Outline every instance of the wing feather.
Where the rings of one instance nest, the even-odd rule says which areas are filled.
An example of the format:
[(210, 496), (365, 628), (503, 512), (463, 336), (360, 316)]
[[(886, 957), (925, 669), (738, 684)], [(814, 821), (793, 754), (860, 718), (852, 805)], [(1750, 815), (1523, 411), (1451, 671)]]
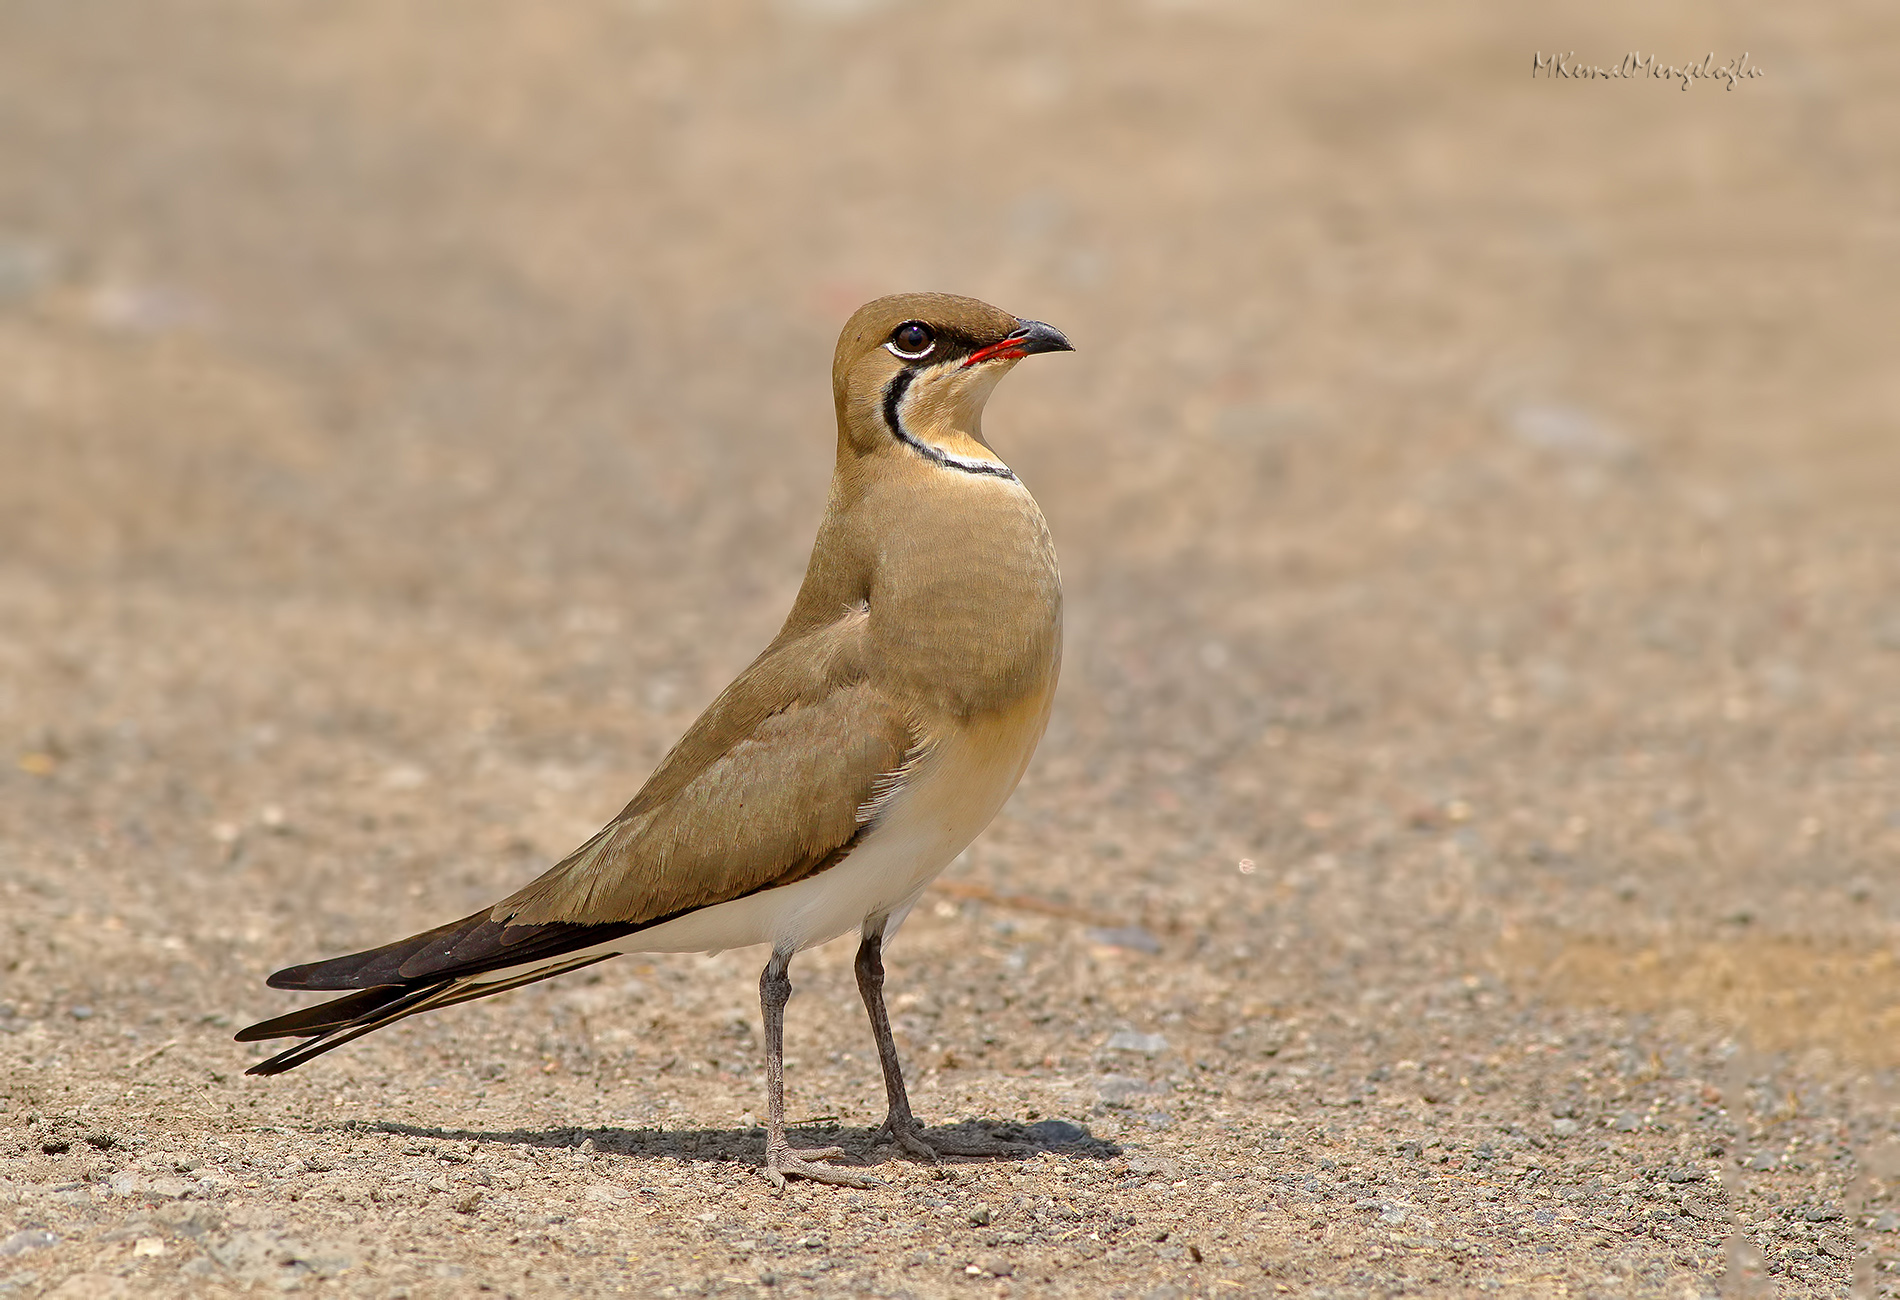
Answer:
[(835, 660), (806, 646), (790, 666), (762, 659), (715, 702), (618, 818), (563, 862), (492, 910), (493, 919), (516, 925), (556, 922), (645, 924), (803, 879), (835, 863), (861, 830), (892, 798), (929, 744), (919, 725), (881, 690), (855, 673), (841, 681)]
[(493, 908), (383, 947), (278, 971), (267, 981), (275, 988), (357, 991), (248, 1027), (239, 1041), (301, 1035), (309, 1040), (254, 1067), (253, 1073), (277, 1073), (406, 1016), (516, 987), (605, 958), (600, 945), (689, 912), (802, 880), (841, 861), (882, 813), (931, 747), (919, 723), (866, 679), (861, 667), (862, 611), (849, 611), (833, 626), (775, 643), (708, 708), (619, 816), (550, 871)]

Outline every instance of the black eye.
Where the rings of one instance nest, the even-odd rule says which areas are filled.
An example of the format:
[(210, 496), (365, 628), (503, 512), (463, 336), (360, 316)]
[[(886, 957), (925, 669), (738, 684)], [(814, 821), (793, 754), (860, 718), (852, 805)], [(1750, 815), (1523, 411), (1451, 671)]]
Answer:
[(898, 355), (914, 359), (927, 353), (934, 344), (934, 334), (928, 326), (919, 321), (909, 321), (900, 325), (894, 330), (890, 340), (890, 347)]

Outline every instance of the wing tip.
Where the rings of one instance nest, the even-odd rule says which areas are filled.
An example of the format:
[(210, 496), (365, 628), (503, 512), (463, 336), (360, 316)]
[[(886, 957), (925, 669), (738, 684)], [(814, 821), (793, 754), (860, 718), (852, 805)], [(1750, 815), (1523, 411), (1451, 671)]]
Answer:
[(309, 976), (321, 963), (310, 963), (280, 969), (267, 976), (264, 982), (269, 988), (287, 990), (302, 990), (312, 987), (308, 982)]

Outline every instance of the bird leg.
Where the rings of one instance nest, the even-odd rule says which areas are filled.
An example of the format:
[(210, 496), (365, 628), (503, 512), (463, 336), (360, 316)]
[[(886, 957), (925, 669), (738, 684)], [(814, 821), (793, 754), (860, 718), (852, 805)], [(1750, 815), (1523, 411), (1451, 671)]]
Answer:
[(858, 985), (870, 1020), (885, 1081), (889, 1109), (887, 1116), (873, 1137), (873, 1147), (888, 1140), (921, 1159), (937, 1164), (943, 1154), (978, 1156), (1018, 1155), (1032, 1149), (985, 1135), (956, 1132), (942, 1134), (933, 1139), (925, 1137), (925, 1126), (912, 1114), (883, 994), (884, 972), (881, 956), (884, 917), (866, 925), (854, 966)]
[(792, 992), (788, 971), (791, 953), (775, 951), (759, 979), (766, 1044), (768, 1115), (764, 1175), (776, 1188), (783, 1188), (789, 1175), (819, 1182), (863, 1188), (878, 1185), (874, 1178), (819, 1162), (845, 1156), (845, 1151), (838, 1147), (797, 1151), (790, 1147), (784, 1132), (783, 1012)]

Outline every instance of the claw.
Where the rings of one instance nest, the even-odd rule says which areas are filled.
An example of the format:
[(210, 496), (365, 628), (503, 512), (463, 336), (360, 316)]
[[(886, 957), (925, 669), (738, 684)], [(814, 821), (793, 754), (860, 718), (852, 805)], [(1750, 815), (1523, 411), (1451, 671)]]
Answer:
[(889, 1116), (873, 1135), (871, 1145), (873, 1149), (887, 1144), (893, 1144), (912, 1155), (933, 1165), (941, 1163), (940, 1152), (923, 1137), (924, 1125), (913, 1118), (906, 1123)]
[(803, 1150), (796, 1150), (788, 1146), (768, 1151), (761, 1173), (776, 1189), (783, 1190), (789, 1177), (799, 1177), (826, 1184), (859, 1188), (870, 1188), (879, 1185), (878, 1180), (868, 1175), (818, 1162), (846, 1157), (848, 1153), (838, 1147)]
[(933, 1165), (941, 1164), (943, 1155), (978, 1157), (1021, 1156), (1033, 1152), (1036, 1148), (994, 1137), (986, 1133), (978, 1135), (962, 1125), (926, 1137), (926, 1125), (913, 1117), (888, 1116), (873, 1136), (872, 1147), (891, 1144)]

